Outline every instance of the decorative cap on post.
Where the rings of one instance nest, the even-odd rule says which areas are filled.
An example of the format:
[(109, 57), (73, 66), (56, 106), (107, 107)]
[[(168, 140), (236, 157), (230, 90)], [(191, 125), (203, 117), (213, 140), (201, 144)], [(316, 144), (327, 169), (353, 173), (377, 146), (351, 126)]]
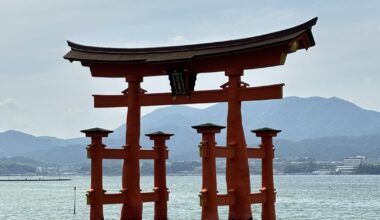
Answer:
[(261, 137), (265, 136), (276, 137), (277, 135), (277, 133), (281, 132), (281, 130), (271, 129), (273, 128), (263, 127), (265, 128), (254, 129), (256, 130), (251, 130), (251, 132), (255, 133), (257, 137)]
[(215, 133), (219, 133), (223, 128), (224, 130), (225, 126), (223, 126), (211, 123), (206, 123), (204, 124), (203, 124), (192, 126), (192, 128), (197, 130), (198, 133), (208, 133), (206, 132)]
[(175, 134), (166, 133), (161, 131), (156, 131), (158, 132), (149, 133), (144, 135), (150, 138), (150, 140), (159, 139), (161, 138), (165, 140), (171, 139), (169, 138)]
[(114, 132), (112, 131), (100, 128), (95, 127), (97, 128), (93, 128), (82, 130), (80, 131), (83, 133), (85, 133), (86, 137), (108, 137), (109, 134)]

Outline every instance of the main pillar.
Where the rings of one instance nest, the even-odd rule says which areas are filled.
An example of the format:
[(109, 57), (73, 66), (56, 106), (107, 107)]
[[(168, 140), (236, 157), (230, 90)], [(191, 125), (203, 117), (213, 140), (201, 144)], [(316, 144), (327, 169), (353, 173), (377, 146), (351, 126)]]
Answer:
[(139, 164), (140, 140), (140, 126), (141, 108), (138, 96), (141, 91), (140, 83), (142, 82), (142, 77), (136, 76), (127, 76), (128, 87), (127, 91), (128, 97), (128, 108), (126, 128), (126, 142), (125, 149), (129, 159), (124, 159), (122, 174), (122, 180), (123, 194), (125, 194), (125, 202), (122, 207), (121, 220), (135, 220), (142, 219), (142, 199), (140, 189), (140, 168)]
[(275, 209), (275, 205), (276, 195), (274, 186), (273, 173), (273, 164), (274, 154), (273, 137), (277, 137), (277, 133), (281, 132), (281, 130), (277, 130), (269, 128), (262, 128), (260, 129), (252, 130), (252, 132), (256, 134), (257, 137), (261, 137), (261, 143), (260, 147), (264, 149), (265, 154), (265, 158), (262, 159), (262, 190), (266, 195), (266, 202), (262, 206), (262, 220), (276, 220)]
[(153, 149), (158, 153), (157, 159), (154, 160), (154, 190), (158, 195), (159, 199), (155, 202), (154, 211), (154, 220), (168, 220), (167, 213), (167, 202), (169, 198), (168, 193), (169, 195), (168, 189), (166, 185), (166, 160), (168, 157), (168, 150), (165, 143), (173, 134), (169, 134), (158, 131), (160, 132), (153, 132), (155, 133), (145, 134), (152, 140), (154, 140), (154, 145)]
[(200, 194), (201, 199), (202, 213), (202, 220), (215, 220), (219, 219), (218, 213), (217, 194), (217, 187), (216, 164), (216, 149), (215, 134), (220, 133), (221, 129), (226, 127), (217, 125), (208, 123), (191, 127), (197, 130), (197, 132), (202, 134), (202, 141), (200, 144), (200, 152), (202, 159), (202, 190)]
[(111, 131), (99, 128), (91, 128), (93, 129), (82, 130), (81, 132), (85, 133), (86, 137), (91, 137), (91, 143), (87, 149), (88, 153), (88, 157), (91, 158), (91, 188), (88, 193), (88, 203), (90, 206), (90, 220), (104, 220), (103, 211), (103, 199), (104, 193), (102, 181), (102, 153), (104, 146), (102, 142), (102, 137), (107, 137), (109, 133), (113, 133)]
[(228, 90), (228, 105), (227, 128), (227, 147), (233, 147), (235, 150), (235, 158), (227, 158), (226, 169), (226, 173), (227, 189), (233, 193), (235, 198), (235, 204), (229, 206), (229, 219), (234, 220), (245, 220), (252, 219), (252, 214), (250, 201), (249, 197), (250, 193), (250, 178), (248, 161), (247, 148), (242, 124), (241, 105), (241, 101), (239, 98), (239, 90), (241, 87), (241, 77), (243, 74), (243, 69), (228, 69), (225, 73), (229, 78), (227, 90)]

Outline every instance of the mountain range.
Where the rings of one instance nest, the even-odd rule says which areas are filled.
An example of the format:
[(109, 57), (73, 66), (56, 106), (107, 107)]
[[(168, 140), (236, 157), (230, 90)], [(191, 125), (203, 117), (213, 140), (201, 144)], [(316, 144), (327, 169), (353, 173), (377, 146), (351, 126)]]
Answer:
[[(350, 102), (335, 97), (331, 98), (313, 97), (308, 98), (292, 97), (287, 97), (281, 100), (275, 100), (251, 102), (247, 102), (242, 105), (243, 124), (248, 145), (256, 145), (259, 141), (250, 130), (262, 127), (270, 127), (283, 130), (275, 140), (277, 147), (276, 156), (285, 158), (310, 157), (321, 160), (339, 160), (348, 156), (363, 155), (376, 159), (380, 159), (380, 112), (373, 111), (364, 109)], [(141, 145), (148, 148), (152, 146), (152, 142), (142, 134), (158, 131), (162, 131), (175, 134), (167, 143), (170, 151), (170, 160), (189, 160), (198, 159), (197, 146), (200, 140), (200, 135), (190, 126), (209, 122), (222, 125), (226, 125), (227, 108), (226, 104), (216, 104), (203, 109), (199, 109), (186, 106), (173, 106), (160, 108), (142, 117), (141, 132)], [(20, 132), (10, 130), (0, 134), (0, 156), (23, 156), (51, 164), (74, 164), (87, 162), (85, 146), (90, 141), (86, 138), (64, 139), (44, 136), (38, 137)], [(125, 140), (125, 123), (114, 130), (114, 132), (104, 142), (110, 147), (119, 147), (123, 145)], [(225, 144), (225, 129), (216, 137), (219, 145)]]

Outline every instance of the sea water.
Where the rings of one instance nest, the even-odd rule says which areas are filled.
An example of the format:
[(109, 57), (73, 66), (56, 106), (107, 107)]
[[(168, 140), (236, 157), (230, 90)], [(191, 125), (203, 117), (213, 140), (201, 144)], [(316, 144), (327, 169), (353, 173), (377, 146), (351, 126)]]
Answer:
[[(376, 220), (380, 219), (380, 176), (350, 175), (333, 175), (320, 176), (306, 175), (291, 175), (287, 176), (275, 176), (275, 186), (277, 190), (277, 196), (276, 209), (277, 219), (301, 220), (308, 219), (343, 219), (355, 219)], [(28, 219), (33, 220), (89, 219), (89, 208), (86, 204), (85, 194), (89, 187), (89, 177), (71, 177), (73, 181), (49, 182), (0, 182), (0, 220)], [(201, 210), (198, 195), (201, 188), (201, 176), (167, 176), (167, 184), (171, 194), (168, 204), (169, 219), (200, 219)], [(121, 177), (110, 177), (104, 176), (104, 187), (108, 193), (117, 193), (121, 187)], [(105, 205), (104, 210), (105, 219), (119, 219), (121, 205)], [(141, 186), (143, 191), (151, 191), (153, 186), (153, 177), (144, 175), (141, 179)], [(144, 203), (143, 219), (153, 219), (153, 203)], [(252, 191), (258, 191), (261, 181), (260, 176), (251, 176)], [(225, 176), (218, 176), (218, 187), (219, 193), (226, 193)], [(254, 219), (261, 219), (260, 214), (261, 204), (252, 205)], [(219, 207), (219, 219), (227, 219), (228, 207)], [(74, 215), (74, 198), (76, 202)], [(76, 187), (76, 195), (74, 195), (74, 187)]]

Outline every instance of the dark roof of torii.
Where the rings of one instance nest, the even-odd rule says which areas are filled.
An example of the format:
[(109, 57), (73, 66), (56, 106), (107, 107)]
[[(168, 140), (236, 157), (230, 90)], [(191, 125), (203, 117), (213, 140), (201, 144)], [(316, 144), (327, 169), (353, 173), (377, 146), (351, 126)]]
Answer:
[(166, 63), (190, 60), (194, 58), (201, 58), (234, 53), (241, 51), (249, 51), (259, 49), (265, 47), (288, 43), (295, 41), (300, 38), (306, 38), (306, 40), (299, 40), (297, 48), (294, 50), (302, 49), (306, 49), (315, 45), (314, 39), (312, 34), (311, 29), (317, 22), (317, 18), (314, 18), (300, 25), (280, 31), (258, 36), (248, 38), (233, 40), (218, 42), (178, 46), (148, 48), (111, 48), (88, 46), (78, 44), (68, 41), (68, 44), (72, 49), (63, 57), (71, 61), (80, 61), (100, 63)]

